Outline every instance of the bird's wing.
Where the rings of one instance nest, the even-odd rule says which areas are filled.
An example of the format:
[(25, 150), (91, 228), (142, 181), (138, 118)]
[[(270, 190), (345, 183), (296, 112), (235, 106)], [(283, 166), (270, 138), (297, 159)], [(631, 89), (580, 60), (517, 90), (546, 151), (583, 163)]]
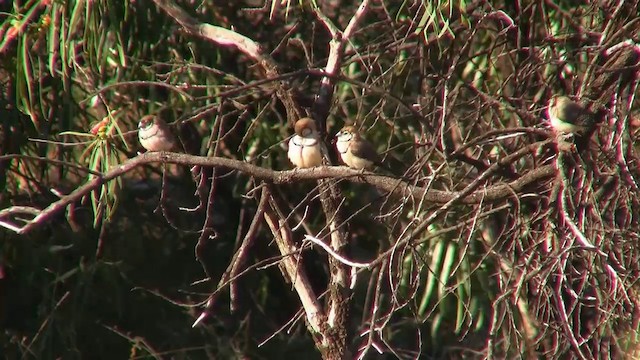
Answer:
[(199, 155), (202, 139), (195, 125), (191, 122), (179, 122), (175, 134), (182, 147), (186, 153), (194, 155)]
[(381, 160), (379, 155), (375, 149), (372, 144), (365, 140), (360, 139), (362, 140), (358, 141), (352, 141), (350, 147), (351, 153), (355, 156), (361, 158), (370, 160), (376, 164), (380, 164)]
[(595, 114), (588, 109), (576, 103), (572, 103), (567, 106), (565, 110), (567, 117), (564, 119), (573, 119), (572, 123), (578, 126), (583, 127), (588, 129), (594, 125), (595, 121)]
[(581, 115), (585, 110), (578, 104), (573, 102), (569, 102), (564, 109), (564, 113), (562, 115), (562, 120), (568, 122), (573, 122), (577, 124), (575, 125), (579, 125), (578, 121), (581, 116)]
[(596, 121), (595, 116), (593, 113), (586, 111), (582, 113), (576, 121), (579, 126), (582, 126), (586, 128), (590, 128), (594, 125)]
[(178, 152), (184, 152), (184, 150), (176, 132), (176, 130), (173, 126), (169, 126), (165, 121), (161, 119), (156, 119), (156, 126), (158, 126), (160, 133), (165, 137), (165, 141), (169, 141), (172, 145), (170, 146), (172, 147), (171, 151)]

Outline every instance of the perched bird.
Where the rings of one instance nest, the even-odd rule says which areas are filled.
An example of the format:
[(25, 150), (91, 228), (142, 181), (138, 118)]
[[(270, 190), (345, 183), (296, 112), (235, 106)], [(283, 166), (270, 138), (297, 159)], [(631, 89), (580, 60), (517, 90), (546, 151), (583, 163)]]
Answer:
[(146, 115), (140, 119), (138, 126), (138, 135), (140, 143), (147, 151), (181, 151), (181, 147), (178, 140), (164, 120), (162, 120), (158, 115)]
[(290, 140), (288, 146), (288, 151), (287, 155), (290, 161), (298, 168), (308, 168), (322, 165), (324, 144), (322, 142), (314, 120), (310, 118), (302, 118), (295, 122), (294, 128), (295, 134)]
[(552, 127), (557, 133), (583, 135), (589, 132), (595, 126), (596, 120), (596, 115), (588, 109), (578, 103), (573, 101), (566, 96), (554, 96), (549, 100), (548, 115)]
[(357, 130), (352, 126), (344, 126), (336, 135), (336, 147), (343, 163), (352, 168), (357, 169), (368, 169), (375, 165), (381, 165), (381, 159), (374, 147), (370, 142), (360, 136)]

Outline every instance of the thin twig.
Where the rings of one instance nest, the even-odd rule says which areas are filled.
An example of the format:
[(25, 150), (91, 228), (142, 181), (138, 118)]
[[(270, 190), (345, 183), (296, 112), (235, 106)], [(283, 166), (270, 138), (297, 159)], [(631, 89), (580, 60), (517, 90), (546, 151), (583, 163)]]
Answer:
[(354, 262), (345, 258), (341, 256), (331, 249), (331, 247), (318, 238), (309, 235), (305, 235), (304, 238), (323, 248), (324, 250), (337, 260), (346, 265), (357, 268), (366, 268), (371, 265), (368, 263), (362, 263)]

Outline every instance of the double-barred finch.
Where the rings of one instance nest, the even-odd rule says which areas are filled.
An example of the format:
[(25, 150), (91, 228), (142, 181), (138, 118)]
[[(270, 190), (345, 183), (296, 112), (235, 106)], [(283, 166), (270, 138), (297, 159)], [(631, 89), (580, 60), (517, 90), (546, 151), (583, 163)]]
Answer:
[(138, 126), (138, 135), (140, 143), (147, 151), (181, 151), (181, 147), (178, 140), (164, 120), (162, 120), (158, 115), (146, 115), (140, 119)]
[(310, 118), (302, 118), (295, 122), (294, 129), (295, 133), (288, 143), (288, 151), (287, 155), (290, 161), (298, 168), (308, 168), (322, 165), (323, 153), (324, 146), (314, 120)]
[(557, 133), (583, 135), (593, 129), (596, 123), (596, 115), (588, 109), (578, 103), (573, 101), (568, 96), (554, 96), (549, 100), (548, 111), (548, 116), (552, 127)]
[[(177, 131), (180, 136), (181, 141), (159, 114), (154, 115), (146, 115), (142, 117), (138, 125), (138, 137), (141, 145), (149, 152), (165, 151), (176, 152), (186, 152), (193, 155), (198, 155), (199, 145), (200, 139), (196, 129), (189, 123), (182, 123), (179, 127)], [(189, 170), (192, 179), (196, 185), (196, 194), (201, 203), (194, 210), (203, 206), (205, 200), (208, 195), (208, 188), (205, 181), (209, 178), (208, 173), (209, 170), (205, 171), (198, 165), (194, 165)]]
[(361, 169), (369, 169), (375, 165), (381, 165), (381, 159), (374, 147), (370, 142), (360, 136), (360, 135), (354, 126), (344, 126), (336, 135), (336, 147), (343, 163), (352, 168), (360, 170)]

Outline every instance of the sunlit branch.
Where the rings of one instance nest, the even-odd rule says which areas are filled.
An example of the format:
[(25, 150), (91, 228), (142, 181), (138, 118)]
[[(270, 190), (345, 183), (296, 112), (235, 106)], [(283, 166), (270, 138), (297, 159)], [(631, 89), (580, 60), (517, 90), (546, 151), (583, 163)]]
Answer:
[[(425, 188), (413, 185), (391, 177), (369, 173), (365, 173), (342, 166), (324, 166), (307, 169), (299, 169), (279, 171), (265, 168), (241, 161), (227, 158), (196, 156), (181, 153), (149, 152), (131, 159), (86, 183), (64, 197), (48, 206), (23, 226), (8, 226), (6, 218), (26, 213), (19, 207), (12, 207), (5, 209), (0, 212), (1, 225), (20, 234), (27, 233), (49, 221), (52, 217), (93, 190), (106, 183), (131, 171), (140, 165), (155, 163), (169, 163), (185, 165), (199, 165), (205, 167), (218, 167), (238, 171), (246, 175), (275, 184), (288, 184), (308, 180), (315, 180), (331, 178), (342, 179), (352, 182), (369, 184), (381, 190), (403, 196), (413, 196), (435, 204), (446, 204), (454, 200), (459, 203), (474, 204), (483, 200), (494, 201), (510, 197), (513, 193), (521, 190), (531, 184), (554, 177), (556, 172), (553, 165), (543, 166), (529, 172), (512, 182), (494, 185), (475, 192), (451, 192)], [(32, 211), (27, 214), (34, 215)]]

